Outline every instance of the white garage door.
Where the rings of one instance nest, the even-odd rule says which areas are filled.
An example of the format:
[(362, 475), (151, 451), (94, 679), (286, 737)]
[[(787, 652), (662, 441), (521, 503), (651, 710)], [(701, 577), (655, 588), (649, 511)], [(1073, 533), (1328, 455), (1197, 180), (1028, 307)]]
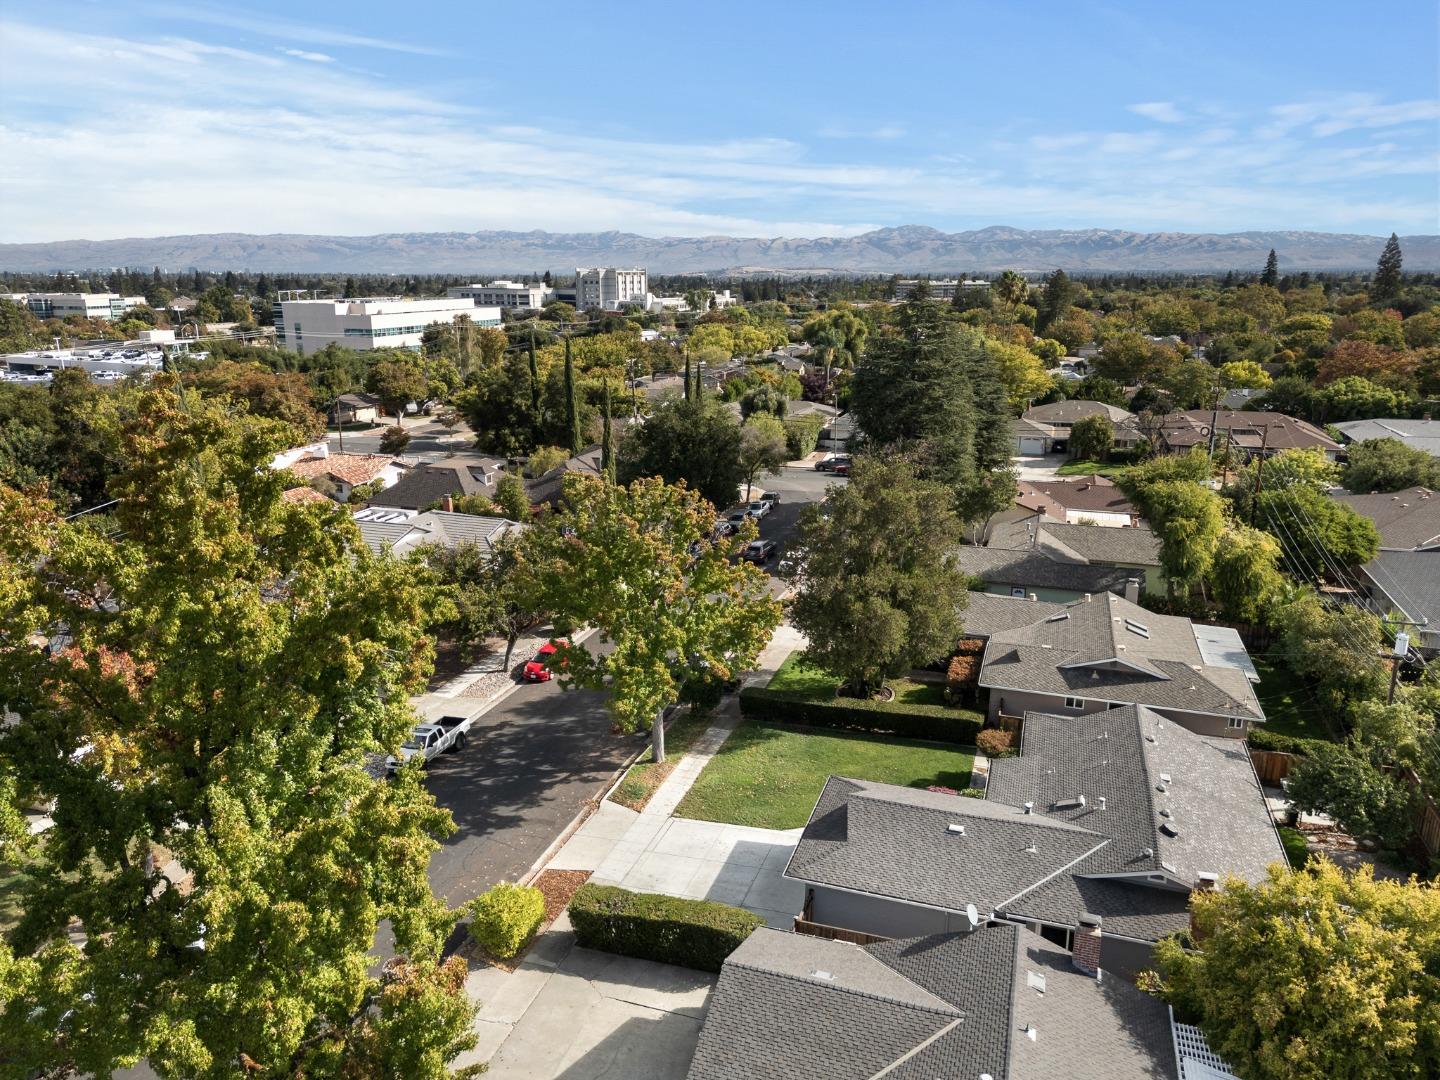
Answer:
[(1045, 449), (1044, 440), (1040, 438), (1026, 437), (1022, 437), (1019, 441), (1020, 454), (1025, 455), (1041, 455), (1045, 453)]

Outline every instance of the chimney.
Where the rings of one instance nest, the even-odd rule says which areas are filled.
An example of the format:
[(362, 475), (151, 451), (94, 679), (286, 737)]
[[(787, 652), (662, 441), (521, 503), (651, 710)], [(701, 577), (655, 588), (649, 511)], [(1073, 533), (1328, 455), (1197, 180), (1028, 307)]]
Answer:
[(326, 441), (322, 440), (316, 444), (316, 448), (314, 456), (319, 459), (327, 459), (329, 455), (329, 447)]
[(1084, 602), (1091, 602), (1092, 598), (1092, 594), (1088, 592), (1083, 595)]
[(449, 494), (445, 494), (442, 505), (445, 512), (454, 512), (454, 504), (452, 496)]
[(1137, 578), (1131, 578), (1126, 581), (1124, 593), (1124, 598), (1132, 603), (1139, 603), (1141, 590), (1141, 579)]
[(1079, 971), (1096, 977), (1097, 981), (1101, 978), (1101, 916), (1082, 913), (1073, 934), (1072, 957), (1073, 966)]
[(1032, 592), (1028, 594), (1027, 598), (1029, 602), (1037, 602), (1038, 598), (1036, 594)]

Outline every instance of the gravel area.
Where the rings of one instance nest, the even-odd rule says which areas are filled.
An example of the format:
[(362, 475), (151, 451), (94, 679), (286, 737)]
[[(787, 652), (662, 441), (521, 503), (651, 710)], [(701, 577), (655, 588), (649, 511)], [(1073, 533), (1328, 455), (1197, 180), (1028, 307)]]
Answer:
[(591, 870), (561, 870), (547, 869), (536, 878), (533, 884), (544, 894), (546, 902), (545, 925), (549, 925), (564, 911), (573, 895), (587, 880), (591, 875)]

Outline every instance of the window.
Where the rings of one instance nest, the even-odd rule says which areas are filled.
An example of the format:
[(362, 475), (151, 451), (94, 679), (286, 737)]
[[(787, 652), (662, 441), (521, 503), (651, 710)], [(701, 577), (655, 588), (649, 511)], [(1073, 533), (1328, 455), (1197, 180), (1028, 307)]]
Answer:
[(1014, 587), (1012, 586), (1010, 590), (1010, 594), (1012, 598), (1024, 598), (1026, 594), (1025, 589), (1021, 587)]
[(1244, 730), (1246, 722), (1243, 718), (1233, 717), (1227, 719), (1227, 729), (1232, 730)]
[(1083, 710), (1085, 703), (1085, 699), (1076, 697), (1066, 697), (1064, 700), (1064, 707), (1073, 710)]

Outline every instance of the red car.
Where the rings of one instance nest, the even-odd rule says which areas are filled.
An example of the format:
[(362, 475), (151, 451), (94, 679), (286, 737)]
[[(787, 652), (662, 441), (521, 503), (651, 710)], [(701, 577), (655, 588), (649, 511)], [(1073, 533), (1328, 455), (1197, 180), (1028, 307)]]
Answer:
[[(561, 646), (568, 648), (570, 643), (566, 640), (548, 642), (539, 649), (535, 657), (526, 663), (523, 669), (523, 680), (529, 682), (536, 682), (547, 681), (553, 678), (555, 673), (547, 666), (547, 662), (558, 652)], [(563, 658), (560, 666), (564, 665)]]

